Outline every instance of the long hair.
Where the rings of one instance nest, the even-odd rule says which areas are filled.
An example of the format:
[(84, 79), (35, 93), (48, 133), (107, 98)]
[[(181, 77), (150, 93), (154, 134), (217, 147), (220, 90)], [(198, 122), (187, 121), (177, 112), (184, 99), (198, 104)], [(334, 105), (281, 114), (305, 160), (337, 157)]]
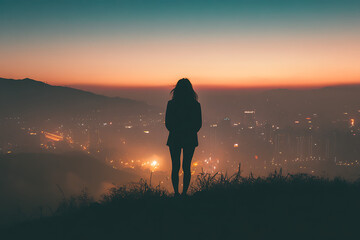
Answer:
[(198, 99), (198, 95), (197, 94), (194, 90), (190, 81), (186, 78), (183, 78), (179, 80), (174, 88), (174, 89), (171, 90), (172, 98), (174, 100), (196, 100)]

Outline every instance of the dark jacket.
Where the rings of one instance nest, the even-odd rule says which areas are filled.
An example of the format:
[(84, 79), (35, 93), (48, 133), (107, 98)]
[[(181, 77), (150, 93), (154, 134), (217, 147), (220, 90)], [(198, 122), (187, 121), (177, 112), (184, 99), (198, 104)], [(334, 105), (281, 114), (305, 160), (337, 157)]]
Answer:
[(183, 147), (189, 146), (191, 147), (198, 146), (198, 140), (197, 133), (200, 129), (202, 125), (201, 107), (199, 102), (195, 100), (186, 101), (170, 100), (167, 105), (165, 121), (166, 128), (169, 130), (169, 136), (167, 142), (167, 146), (178, 146)]

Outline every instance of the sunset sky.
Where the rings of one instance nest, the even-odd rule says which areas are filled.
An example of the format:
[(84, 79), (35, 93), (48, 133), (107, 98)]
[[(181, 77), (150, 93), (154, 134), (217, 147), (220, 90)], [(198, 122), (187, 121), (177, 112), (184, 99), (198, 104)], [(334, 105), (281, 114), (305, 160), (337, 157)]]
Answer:
[(31, 78), (57, 85), (83, 84), (90, 85), (123, 86), (161, 86), (173, 84), (180, 77), (189, 77), (195, 85), (252, 87), (273, 86), (319, 86), (337, 84), (360, 83), (360, 1), (340, 0), (203, 0), (126, 0), (122, 1), (66, 0), (55, 1), (49, 0), (0, 0), (0, 78)]

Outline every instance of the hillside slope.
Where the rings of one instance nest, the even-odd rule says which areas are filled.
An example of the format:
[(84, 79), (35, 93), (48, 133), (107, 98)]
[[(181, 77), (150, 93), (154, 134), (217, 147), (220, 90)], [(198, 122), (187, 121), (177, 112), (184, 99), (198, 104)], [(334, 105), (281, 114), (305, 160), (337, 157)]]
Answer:
[(39, 207), (43, 207), (45, 212), (54, 211), (59, 203), (64, 197), (69, 198), (70, 196), (79, 194), (86, 187), (89, 193), (97, 199), (100, 195), (104, 193), (115, 184), (124, 184), (139, 179), (138, 175), (131, 171), (124, 171), (116, 170), (98, 160), (83, 153), (73, 152), (60, 154), (44, 153), (28, 153), (5, 155), (0, 155), (0, 224), (27, 219), (39, 214)]
[(102, 117), (109, 115), (130, 115), (142, 113), (148, 111), (150, 107), (144, 103), (124, 98), (114, 97), (108, 97), (72, 88), (59, 86), (54, 86), (38, 81), (26, 78), (21, 80), (8, 79), (0, 78), (0, 116), (15, 116), (32, 117), (36, 115), (44, 117), (57, 117), (84, 116), (96, 113), (101, 113)]

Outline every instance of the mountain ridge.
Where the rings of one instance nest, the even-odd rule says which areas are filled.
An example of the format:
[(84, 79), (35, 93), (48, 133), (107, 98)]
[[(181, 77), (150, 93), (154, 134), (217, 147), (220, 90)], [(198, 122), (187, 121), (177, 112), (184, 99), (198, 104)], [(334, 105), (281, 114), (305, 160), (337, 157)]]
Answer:
[(68, 87), (51, 85), (43, 82), (27, 78), (17, 80), (13, 79), (0, 78), (0, 116), (15, 115), (30, 115), (33, 113), (46, 116), (59, 115), (58, 113), (64, 113), (62, 115), (87, 115), (93, 112), (101, 112), (105, 116), (118, 111), (122, 115), (136, 115), (147, 111), (152, 108), (146, 103), (126, 98), (105, 96), (82, 90)]

